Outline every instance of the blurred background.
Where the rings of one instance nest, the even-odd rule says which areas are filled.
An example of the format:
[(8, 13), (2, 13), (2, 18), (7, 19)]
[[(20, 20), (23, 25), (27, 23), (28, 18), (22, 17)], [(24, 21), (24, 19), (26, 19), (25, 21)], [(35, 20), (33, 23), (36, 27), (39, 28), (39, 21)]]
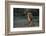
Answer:
[[(14, 29), (16, 27), (38, 27), (39, 25), (39, 9), (35, 9), (23, 8), (13, 8), (13, 17), (14, 15), (13, 19), (14, 17), (13, 22), (14, 22), (13, 25)], [(28, 12), (32, 13), (32, 22), (33, 26), (30, 26), (27, 19), (27, 14)]]

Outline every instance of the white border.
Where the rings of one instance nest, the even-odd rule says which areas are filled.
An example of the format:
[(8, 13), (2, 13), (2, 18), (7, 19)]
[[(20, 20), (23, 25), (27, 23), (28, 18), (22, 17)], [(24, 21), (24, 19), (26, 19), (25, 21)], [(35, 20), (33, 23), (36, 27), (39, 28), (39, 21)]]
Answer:
[[(26, 5), (10, 5), (10, 30), (11, 32), (22, 31), (31, 31), (42, 30), (42, 6), (38, 6)], [(28, 8), (39, 9), (39, 16), (40, 14), (39, 19), (39, 27), (30, 27), (18, 28), (13, 28), (13, 8)]]

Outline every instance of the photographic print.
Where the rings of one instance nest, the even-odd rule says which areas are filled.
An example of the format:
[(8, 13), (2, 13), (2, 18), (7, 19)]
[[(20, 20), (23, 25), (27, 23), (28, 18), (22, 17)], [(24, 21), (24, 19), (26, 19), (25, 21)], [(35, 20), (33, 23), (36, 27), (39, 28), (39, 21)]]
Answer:
[(10, 35), (8, 34), (12, 35), (10, 34), (14, 35), (18, 34), (16, 35), (21, 34), (30, 34), (41, 33), (45, 32), (45, 26), (44, 28), (45, 24), (44, 26), (45, 22), (45, 4), (43, 3), (36, 3), (32, 2), (34, 3), (29, 2), (31, 3), (27, 2), (19, 2), (15, 1), (17, 2), (13, 1), (10, 1), (6, 2), (6, 16), (5, 14), (6, 18), (5, 16), (6, 20), (5, 18), (6, 22), (6, 34)]
[[(10, 26), (11, 24), (10, 28), (12, 29), (9, 30), (16, 32), (14, 31), (31, 31), (38, 30), (36, 31), (41, 30), (42, 30), (42, 6), (29, 5), (11, 5), (10, 8), (10, 13), (11, 11), (10, 16)], [(20, 30), (18, 30), (18, 29), (19, 29)]]
[(13, 26), (14, 28), (19, 27), (38, 27), (39, 25), (39, 9), (35, 9), (27, 8), (13, 8), (13, 20), (14, 18), (13, 22), (14, 20)]

